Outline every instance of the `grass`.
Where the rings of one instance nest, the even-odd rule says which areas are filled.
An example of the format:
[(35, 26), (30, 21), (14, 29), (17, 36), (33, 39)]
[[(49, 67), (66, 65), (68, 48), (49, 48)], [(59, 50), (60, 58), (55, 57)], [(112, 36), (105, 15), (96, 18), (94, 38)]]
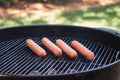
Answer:
[(74, 10), (70, 11), (56, 12), (43, 13), (39, 14), (30, 15), (25, 17), (17, 18), (10, 18), (4, 19), (6, 18), (0, 18), (0, 28), (5, 27), (20, 25), (37, 24), (65, 24), (80, 25), (84, 25), (92, 27), (106, 27), (114, 29), (120, 30), (120, 3), (115, 3), (117, 4), (112, 4), (105, 6), (101, 6), (93, 8), (91, 8), (83, 10)]

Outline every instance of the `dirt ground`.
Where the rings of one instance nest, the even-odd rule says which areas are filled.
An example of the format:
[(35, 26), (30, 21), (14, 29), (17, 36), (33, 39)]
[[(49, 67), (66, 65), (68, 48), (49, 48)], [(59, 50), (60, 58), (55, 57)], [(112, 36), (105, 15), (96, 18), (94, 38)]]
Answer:
[(19, 3), (11, 6), (7, 8), (4, 8), (0, 7), (0, 18), (4, 18), (17, 17), (22, 17), (32, 14), (49, 12), (54, 11), (56, 12), (57, 11), (71, 10), (80, 9), (84, 9), (92, 7), (100, 6), (101, 5), (103, 6), (108, 4), (120, 2), (120, 0), (70, 0), (69, 3), (65, 4), (59, 4), (61, 5), (49, 3), (48, 4), (47, 0), (45, 1), (47, 2), (42, 3), (34, 2), (22, 1)]

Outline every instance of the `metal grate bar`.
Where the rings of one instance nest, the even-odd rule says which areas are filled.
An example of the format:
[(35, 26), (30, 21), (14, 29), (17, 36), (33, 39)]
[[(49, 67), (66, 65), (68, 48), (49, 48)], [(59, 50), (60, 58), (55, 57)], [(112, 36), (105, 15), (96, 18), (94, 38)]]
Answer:
[[(10, 62), (18, 57), (17, 56), (20, 56), (24, 54), (16, 54), (15, 56), (14, 52), (11, 52), (11, 54), (13, 54), (13, 55), (9, 55), (8, 57), (2, 58), (3, 61), (1, 62), (3, 64)], [(20, 50), (16, 51), (17, 53), (19, 53)], [(14, 55), (14, 56), (13, 55)], [(10, 56), (10, 57), (9, 57)]]
[[(111, 63), (113, 59), (116, 54), (115, 55), (116, 51), (113, 51), (113, 53), (109, 62), (108, 61), (109, 65)], [(111, 53), (112, 53), (112, 52), (111, 51)]]
[[(14, 73), (17, 74), (23, 70), (24, 70), (25, 67), (27, 67), (27, 65), (31, 64), (33, 62), (34, 59), (29, 57), (25, 59), (24, 57), (24, 62), (22, 62), (18, 64), (19, 66), (16, 68), (16, 70), (14, 70)], [(29, 60), (29, 63), (28, 60)], [(16, 71), (16, 70), (18, 70)], [(20, 64), (20, 65), (19, 64)]]
[(14, 43), (15, 43), (16, 40), (11, 40), (9, 41), (1, 42), (1, 49), (0, 50), (3, 50), (5, 48), (10, 47), (8, 46)]
[(86, 66), (86, 64), (82, 64), (84, 65), (82, 68), (81, 72), (84, 71), (84, 70)]
[[(90, 64), (87, 69), (88, 71), (92, 66), (92, 64), (98, 59), (96, 59), (99, 54), (99, 53), (102, 49), (103, 45), (101, 45), (98, 51), (98, 53), (97, 51), (94, 59)], [(99, 46), (98, 43), (95, 49), (95, 52)]]
[[(22, 55), (18, 57), (15, 57), (14, 56), (13, 61), (7, 63), (10, 63), (5, 66), (7, 67), (3, 67), (7, 70), (9, 69), (6, 69), (12, 66), (14, 66), (10, 69), (15, 69), (13, 68), (17, 66), (17, 64), (18, 64), (18, 66), (20, 61), (20, 66), (23, 61), (24, 63), (24, 59), (26, 62), (27, 58), (27, 54), (23, 55)], [(18, 63), (16, 64), (15, 66), (13, 63), (14, 62)], [(26, 50), (24, 53), (27, 52)], [(28, 57), (29, 59), (30, 54)], [(14, 58), (15, 58), (15, 59), (14, 60)]]
[[(8, 57), (14, 53), (10, 53), (12, 52), (15, 52), (19, 46), (19, 48), (21, 48), (20, 45), (22, 46), (22, 44), (21, 44), (17, 46), (8, 51), (4, 53), (5, 54), (1, 56), (1, 59), (3, 59), (7, 57)], [(15, 49), (15, 50), (14, 51), (14, 49)]]
[(104, 53), (104, 52), (106, 49), (106, 47), (103, 47), (102, 51), (99, 52), (100, 54), (95, 62), (94, 66), (93, 67), (94, 69), (95, 67), (101, 58)]
[[(55, 68), (54, 65), (53, 66), (56, 71), (57, 66), (58, 68), (59, 66), (64, 59), (64, 58), (61, 57), (61, 58), (60, 62), (58, 59), (57, 63), (59, 64), (55, 65)], [(51, 74), (53, 72), (51, 71), (48, 73)], [(63, 56), (65, 56), (64, 54)]]
[[(99, 46), (97, 45), (99, 44), (94, 43), (91, 49), (93, 51), (95, 55), (97, 55), (99, 54), (96, 54), (95, 53), (97, 50)], [(91, 61), (91, 62), (87, 69), (85, 70), (88, 70), (90, 68), (93, 63), (93, 61)], [(95, 59), (96, 57), (96, 56), (93, 58)]]
[(90, 49), (92, 45), (92, 42), (88, 41), (88, 43), (86, 45), (87, 48)]
[(14, 42), (7, 45), (8, 46), (3, 46), (1, 51), (0, 49), (0, 54), (4, 54), (5, 52), (9, 52), (8, 51), (13, 49), (20, 44), (23, 40), (17, 41), (19, 40), (15, 41)]
[(120, 50), (116, 52), (115, 61), (120, 60)]
[[(109, 58), (111, 57), (109, 53), (107, 57), (108, 58), (106, 58), (104, 63), (102, 64), (106, 65), (106, 63), (107, 63)], [(110, 51), (111, 54), (112, 50), (112, 48)]]
[(67, 67), (69, 67), (71, 63), (67, 63), (67, 61), (65, 65), (64, 65), (62, 70), (58, 72), (60, 73), (58, 74), (60, 74), (64, 73)]
[[(8, 58), (8, 60), (6, 59), (6, 61), (2, 62), (3, 65), (2, 66), (7, 66), (8, 62), (10, 64), (13, 63), (14, 61), (17, 60), (17, 58), (19, 59), (20, 57), (17, 57), (19, 54), (13, 57), (10, 58)], [(21, 55), (21, 57), (23, 56)], [(16, 57), (17, 57), (17, 58)]]
[(84, 41), (84, 44), (83, 45), (88, 48), (89, 42), (88, 41)]
[(73, 63), (72, 61), (72, 63), (68, 69), (66, 70), (65, 75), (72, 67), (72, 65), (73, 67), (76, 61), (77, 61), (78, 57), (77, 57)]
[(2, 42), (1, 43), (1, 49), (0, 50), (5, 49), (3, 48), (8, 48), (10, 46), (8, 45), (15, 46), (12, 44), (15, 44), (21, 41), (18, 40), (20, 39), (15, 39), (17, 40), (13, 40)]
[[(16, 65), (17, 67), (16, 63), (17, 65), (19, 61), (23, 61), (23, 57), (21, 56), (27, 56), (27, 54), (24, 55), (24, 54), (18, 57), (12, 58), (10, 59), (13, 61), (9, 62), (5, 63), (7, 64), (1, 65), (4, 66), (4, 65), (7, 66), (2, 68), (5, 68), (7, 71), (8, 72), (14, 68)], [(9, 64), (8, 65), (8, 63), (9, 63)]]
[(60, 56), (60, 58), (54, 62), (51, 66), (44, 74), (44, 75), (48, 73), (49, 70), (50, 72), (50, 69), (57, 65), (57, 64), (62, 58), (62, 56)]
[(23, 47), (24, 45), (23, 46), (24, 42), (20, 43), (17, 43), (20, 45), (15, 45), (17, 46), (13, 48), (7, 52), (5, 52), (7, 53), (2, 56), (1, 57), (2, 60), (4, 60), (4, 58), (7, 58), (12, 56), (16, 54), (16, 50), (17, 51)]
[[(25, 61), (24, 60), (26, 59), (24, 59), (18, 63), (13, 67), (9, 67), (7, 68), (11, 68), (12, 71), (9, 73), (13, 73), (11, 72), (16, 71), (16, 69), (18, 69), (23, 66), (21, 66)], [(6, 71), (5, 72), (9, 69), (5, 68)], [(10, 65), (9, 63), (8, 67)], [(14, 67), (18, 66), (17, 67), (17, 68)]]
[(44, 74), (51, 66), (54, 62), (55, 61), (49, 61), (49, 63), (45, 66), (46, 67), (39, 72), (42, 74)]
[(93, 51), (93, 47), (95, 47), (95, 43), (91, 42), (90, 41), (89, 47), (88, 45), (89, 50)]
[(76, 72), (81, 71), (79, 70), (83, 68), (80, 67), (84, 64), (82, 63), (78, 63), (77, 66), (79, 65), (79, 67), (75, 69), (75, 67), (71, 72), (72, 74), (73, 70), (76, 70)]
[(57, 66), (55, 70), (57, 71), (53, 74), (59, 73), (59, 71), (63, 69), (64, 65), (67, 65), (65, 63), (67, 62), (59, 62), (60, 64), (61, 65)]
[(48, 64), (52, 57), (50, 57), (49, 60), (48, 60), (43, 64), (41, 64), (41, 67), (37, 70), (39, 71), (44, 68), (45, 68), (47, 64)]
[[(28, 64), (32, 63), (33, 59), (30, 59), (30, 58), (26, 59), (26, 61), (20, 64), (16, 69), (9, 73), (19, 74), (19, 75), (22, 75), (22, 74), (19, 74), (19, 72), (21, 72)], [(29, 60), (29, 62), (27, 62), (27, 60)], [(29, 59), (30, 59), (30, 60)]]
[(38, 71), (39, 67), (43, 64), (48, 60), (49, 60), (51, 56), (47, 56), (46, 58), (41, 60), (39, 64), (35, 66), (35, 67), (32, 71), (32, 72), (28, 74), (31, 74), (29, 75), (34, 74), (35, 71)]
[[(23, 70), (18, 74), (23, 74), (24, 75), (30, 72), (31, 70), (32, 68), (33, 70), (33, 66), (34, 67), (39, 63), (38, 60), (39, 59), (34, 59), (36, 60), (32, 59), (34, 60), (27, 66), (26, 65), (24, 69), (23, 67)], [(40, 59), (40, 61), (41, 61), (41, 60)], [(32, 67), (31, 68), (31, 66), (32, 66)]]
[(53, 67), (55, 65), (57, 65), (58, 60), (56, 61), (53, 60), (51, 67), (50, 65), (49, 67), (44, 73), (42, 72), (43, 75), (47, 75), (48, 74), (52, 71), (53, 73), (53, 69), (55, 71)]
[(46, 63), (46, 61), (51, 59), (51, 56), (50, 55), (48, 56), (40, 62), (40, 64), (33, 70), (38, 70), (41, 65), (45, 63)]
[[(57, 71), (55, 71), (55, 73), (52, 74), (56, 74), (62, 66), (62, 65), (64, 65), (64, 64), (60, 65), (62, 62), (65, 63), (65, 62), (63, 62), (65, 58), (66, 55), (61, 56), (64, 57), (60, 60), (60, 62), (58, 61), (59, 63), (54, 67), (54, 70), (57, 70)], [(52, 73), (52, 71), (49, 72), (50, 75)], [(61, 66), (59, 67), (59, 65)], [(59, 67), (59, 68), (58, 68)], [(57, 68), (58, 68), (58, 69)]]
[[(20, 50), (18, 50), (16, 49), (16, 50), (10, 53), (10, 54), (13, 54), (11, 57), (10, 55), (8, 56), (8, 57), (2, 58), (3, 61), (0, 63), (5, 64), (3, 66), (5, 65), (8, 66), (6, 64), (10, 63), (9, 64), (14, 62), (14, 57), (16, 60), (17, 56), (21, 55), (21, 54), (14, 54), (15, 51), (16, 53), (19, 52)], [(9, 54), (8, 52), (7, 54)], [(22, 48), (22, 47), (21, 47)], [(9, 56), (10, 56), (10, 57)]]
[(98, 66), (99, 67), (100, 67), (102, 63), (105, 59), (107, 54), (109, 51), (109, 47), (108, 47), (105, 52), (104, 55), (103, 55), (101, 60)]

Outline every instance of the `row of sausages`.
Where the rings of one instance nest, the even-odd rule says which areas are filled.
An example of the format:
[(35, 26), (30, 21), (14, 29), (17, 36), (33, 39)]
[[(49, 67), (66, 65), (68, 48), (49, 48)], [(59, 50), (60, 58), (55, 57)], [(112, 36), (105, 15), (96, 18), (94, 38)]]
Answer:
[[(66, 44), (63, 40), (59, 39), (56, 40), (55, 44), (48, 39), (49, 38), (44, 37), (41, 39), (41, 43), (49, 50), (56, 56), (61, 56), (62, 55), (62, 51), (71, 58), (76, 58), (77, 56), (77, 51), (86, 58), (90, 60), (93, 60), (94, 58), (94, 53), (84, 46), (79, 42), (75, 40), (72, 41), (70, 45), (70, 46)], [(47, 55), (45, 50), (36, 43), (31, 39), (27, 39), (26, 41), (26, 45), (34, 52), (37, 54), (36, 55), (40, 56), (41, 57), (45, 57)]]

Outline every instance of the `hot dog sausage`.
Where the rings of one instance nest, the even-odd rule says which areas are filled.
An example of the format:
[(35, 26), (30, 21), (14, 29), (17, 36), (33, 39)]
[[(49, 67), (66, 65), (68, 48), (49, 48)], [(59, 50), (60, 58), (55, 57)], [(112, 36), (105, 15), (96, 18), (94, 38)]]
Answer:
[(75, 40), (71, 42), (71, 46), (79, 52), (85, 57), (90, 60), (94, 59), (94, 53), (88, 49), (80, 43), (77, 41)]
[(26, 44), (33, 52), (37, 53), (35, 54), (41, 57), (45, 57), (46, 55), (46, 51), (36, 43), (31, 39), (27, 39), (26, 42)]
[(77, 56), (77, 52), (69, 46), (62, 40), (61, 39), (57, 39), (56, 41), (56, 45), (62, 49), (64, 53), (65, 51), (66, 55), (67, 55), (71, 58), (76, 58)]
[(46, 47), (56, 56), (61, 56), (62, 54), (62, 50), (52, 42), (47, 38), (45, 36), (44, 39), (43, 37), (41, 41), (42, 43), (45, 47)]

